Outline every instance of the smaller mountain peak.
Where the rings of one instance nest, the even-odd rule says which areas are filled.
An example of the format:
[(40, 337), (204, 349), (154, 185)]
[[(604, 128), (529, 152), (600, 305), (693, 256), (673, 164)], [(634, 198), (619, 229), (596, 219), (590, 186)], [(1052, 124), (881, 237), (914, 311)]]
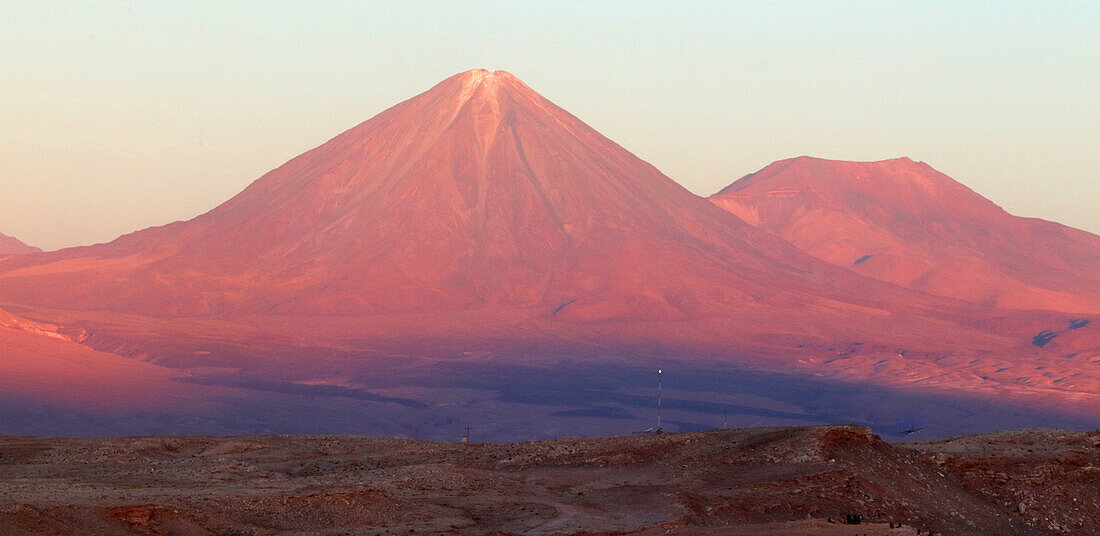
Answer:
[(889, 165), (910, 168), (922, 165), (924, 163), (917, 161), (915, 161), (911, 158), (907, 156), (903, 156), (894, 158), (872, 162), (881, 166), (884, 165)]
[(890, 183), (910, 183), (931, 187), (936, 184), (957, 184), (954, 180), (940, 173), (923, 162), (915, 161), (906, 156), (870, 161), (856, 161), (829, 159), (803, 155), (773, 162), (755, 173), (748, 174), (717, 192), (715, 196), (745, 191), (754, 185), (766, 184), (774, 185), (780, 182), (798, 184), (800, 188), (833, 187), (843, 182), (862, 181), (879, 184)]
[(820, 163), (834, 165), (858, 165), (862, 166), (892, 164), (913, 164), (917, 163), (907, 156), (878, 160), (863, 161), (831, 159), (803, 155), (785, 160), (778, 161), (772, 164), (779, 164), (784, 162), (803, 163)]

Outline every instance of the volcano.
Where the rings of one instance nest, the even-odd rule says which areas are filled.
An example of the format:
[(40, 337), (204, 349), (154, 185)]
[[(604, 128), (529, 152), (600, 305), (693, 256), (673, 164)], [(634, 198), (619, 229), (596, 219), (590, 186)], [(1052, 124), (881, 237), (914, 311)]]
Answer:
[(40, 252), (42, 251), (38, 248), (30, 246), (13, 237), (2, 234), (0, 234), (0, 255), (6, 255), (27, 254)]
[[(685, 189), (504, 71), (475, 70), (455, 75), (273, 170), (218, 207), (194, 219), (140, 231), (105, 244), (0, 259), (0, 305), (32, 322), (54, 325), (90, 348), (183, 372), (173, 382), (271, 393), (334, 397), (347, 404), (374, 403), (431, 413), (438, 422), (458, 422), (457, 410), (486, 401), (562, 405), (561, 377), (516, 388), (519, 377), (541, 378), (564, 360), (579, 360), (609, 375), (665, 362), (722, 364), (881, 384), (920, 384), (957, 392), (1034, 395), (1083, 405), (1099, 380), (1089, 368), (1090, 352), (1067, 361), (1061, 354), (1092, 343), (1095, 327), (1076, 314), (1010, 312), (905, 288), (825, 262)], [(460, 378), (474, 391), (497, 390), (493, 396), (434, 406), (401, 398), (411, 391), (455, 387)], [(567, 416), (633, 415), (593, 398), (561, 409)], [(750, 387), (784, 399), (782, 407), (809, 403), (811, 389), (786, 394), (763, 381)], [(282, 423), (335, 422), (281, 412)], [(1033, 344), (1038, 333), (1056, 333), (1057, 340), (1044, 347)], [(607, 400), (636, 405), (634, 395), (614, 394)], [(789, 413), (789, 421), (837, 419)], [(368, 389), (399, 390), (400, 397)], [(451, 391), (428, 398), (451, 400)], [(269, 411), (248, 411), (249, 420)]]
[(826, 316), (853, 308), (885, 308), (906, 301), (905, 309), (951, 309), (935, 300), (862, 279), (818, 261), (697, 197), (506, 73), (475, 70), (456, 75), (268, 173), (231, 200), (195, 219), (127, 235), (113, 242), (0, 265), (0, 298), (11, 302), (62, 309), (110, 310), (159, 317), (239, 314), (361, 316), (518, 308), (545, 320), (583, 322), (695, 319), (782, 309), (785, 316), (812, 309)]
[(802, 157), (776, 162), (737, 181), (710, 198), (713, 202), (752, 224), (775, 233), (818, 258), (843, 266), (859, 273), (926, 292), (998, 307), (1021, 309), (1044, 309), (1090, 313), (1100, 312), (1100, 236), (1044, 220), (1014, 216), (968, 188), (926, 164), (905, 158), (875, 162), (845, 162)]

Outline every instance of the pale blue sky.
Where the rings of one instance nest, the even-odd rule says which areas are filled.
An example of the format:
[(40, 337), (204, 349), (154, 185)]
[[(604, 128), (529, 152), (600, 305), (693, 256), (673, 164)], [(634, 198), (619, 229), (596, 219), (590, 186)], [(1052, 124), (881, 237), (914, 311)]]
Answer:
[(1043, 217), (1100, 233), (1100, 182), (1095, 163), (1100, 130), (1100, 2), (686, 2), (479, 2), (171, 2), (7, 2), (0, 8), (0, 231), (47, 249), (111, 240), (119, 234), (194, 216), (229, 198), (263, 173), (452, 74), (472, 68), (504, 69), (695, 192), (706, 195), (774, 160), (803, 154), (856, 161), (906, 156), (928, 162), (1015, 213)]

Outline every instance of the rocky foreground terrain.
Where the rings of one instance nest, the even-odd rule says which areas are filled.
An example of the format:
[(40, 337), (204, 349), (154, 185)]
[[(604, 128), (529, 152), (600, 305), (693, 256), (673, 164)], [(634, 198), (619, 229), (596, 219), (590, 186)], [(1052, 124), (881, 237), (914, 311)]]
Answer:
[[(1100, 434), (1034, 429), (905, 444), (888, 444), (861, 426), (738, 429), (695, 433), (553, 440), (515, 444), (437, 443), (403, 439), (347, 436), (157, 437), (90, 439), (0, 437), (0, 533), (4, 535), (158, 535), (561, 534), (717, 535), (770, 534), (993, 534), (1001, 535), (1100, 534)], [(868, 522), (857, 526), (832, 523), (848, 514), (862, 514)]]

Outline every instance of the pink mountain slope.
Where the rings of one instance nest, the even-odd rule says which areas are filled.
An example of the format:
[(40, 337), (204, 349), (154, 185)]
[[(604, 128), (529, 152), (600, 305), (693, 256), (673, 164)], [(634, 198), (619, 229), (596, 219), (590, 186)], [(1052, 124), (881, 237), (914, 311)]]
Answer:
[(79, 334), (63, 333), (54, 325), (31, 321), (0, 309), (0, 393), (0, 398), (17, 399), (24, 403), (44, 403), (83, 408), (116, 411), (138, 406), (147, 411), (158, 407), (164, 409), (179, 401), (179, 394), (190, 390), (187, 386), (170, 381), (179, 372), (108, 353), (98, 352), (79, 344)]
[(0, 235), (0, 255), (25, 254), (41, 252), (40, 249), (25, 244), (16, 238), (1, 234)]
[(924, 163), (905, 158), (875, 162), (845, 162), (802, 157), (776, 162), (737, 181), (710, 198), (713, 202), (752, 224), (775, 233), (817, 257), (863, 274), (926, 292), (994, 306), (1021, 309), (1043, 309), (1089, 313), (1100, 312), (1100, 236), (1039, 219), (1017, 217)]

